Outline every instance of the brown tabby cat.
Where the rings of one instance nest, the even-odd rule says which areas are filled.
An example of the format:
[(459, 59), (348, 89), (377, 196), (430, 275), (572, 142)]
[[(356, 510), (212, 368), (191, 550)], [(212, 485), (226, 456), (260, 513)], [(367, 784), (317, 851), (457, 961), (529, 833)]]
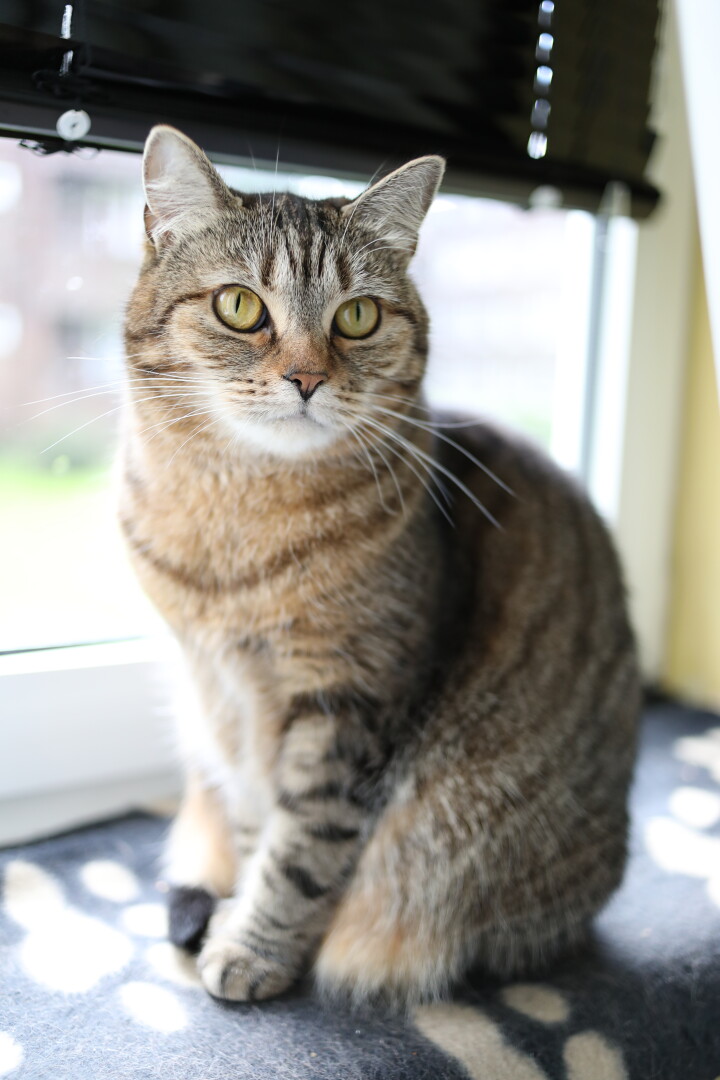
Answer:
[(618, 566), (605, 530), (576, 486), (537, 452), (486, 425), (451, 432), (428, 421), (420, 398), (429, 320), (407, 272), (420, 226), (443, 175), (443, 160), (434, 156), (411, 161), (351, 201), (237, 194), (228, 188), (202, 152), (178, 131), (157, 126), (144, 152), (148, 250), (126, 317), (130, 398), (124, 452), (122, 524), (140, 580), (182, 644), (197, 695), (180, 730), (188, 791), (170, 838), (171, 936), (176, 944), (198, 949), (202, 981), (214, 996), (243, 1001), (276, 996), (311, 966), (321, 987), (409, 1001), (442, 992), (473, 965), (504, 975), (540, 964), (579, 939), (621, 877), (626, 849), (626, 796), (634, 752), (639, 681)]

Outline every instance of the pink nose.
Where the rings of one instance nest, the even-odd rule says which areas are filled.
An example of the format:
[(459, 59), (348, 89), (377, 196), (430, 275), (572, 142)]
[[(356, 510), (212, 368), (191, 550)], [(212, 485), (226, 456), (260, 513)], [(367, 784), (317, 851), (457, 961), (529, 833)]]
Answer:
[(305, 372), (289, 372), (282, 377), (295, 385), (304, 401), (308, 401), (320, 385), (328, 378), (327, 373)]

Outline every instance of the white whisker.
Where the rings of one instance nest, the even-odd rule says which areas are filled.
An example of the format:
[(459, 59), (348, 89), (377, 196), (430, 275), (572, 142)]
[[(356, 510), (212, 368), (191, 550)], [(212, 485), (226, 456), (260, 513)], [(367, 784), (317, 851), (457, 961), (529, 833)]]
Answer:
[(222, 417), (213, 418), (205, 424), (201, 425), (192, 432), (188, 438), (181, 443), (176, 449), (170, 458), (165, 468), (169, 468), (176, 456), (185, 445), (207, 428), (221, 421)]
[(146, 442), (150, 442), (168, 428), (186, 419), (201, 415), (206, 416), (208, 410), (197, 409), (177, 417), (162, 421), (157, 424), (151, 425), (138, 432), (138, 436), (144, 436), (150, 431), (156, 432)]
[(82, 430), (101, 419), (119, 411), (123, 406), (120, 404), (82, 424), (44, 448), (40, 453), (45, 453), (78, 432)]
[(437, 425), (427, 421), (421, 421), (380, 406), (375, 406), (373, 410), (402, 420), (422, 430), (431, 432), (438, 438), (458, 450), (468, 459), (511, 496), (515, 495), (511, 488), (500, 479), (489, 467), (485, 465), (463, 446), (448, 436), (437, 430)]
[(501, 529), (500, 525), (493, 515), (464, 483), (450, 470), (400, 435), (379, 422), (365, 417), (365, 422), (377, 427), (391, 437), (400, 441), (408, 448), (413, 447), (413, 452), (418, 456), (424, 459), (454, 483), (471, 501), (482, 514), (497, 528)]
[[(440, 502), (436, 494), (410, 461), (399, 451), (389, 443), (387, 439), (383, 439), (383, 445), (398, 458), (411, 470), (448, 522), (454, 527), (454, 523), (447, 510)], [(436, 483), (447, 500), (447, 494), (425, 462), (419, 461), (420, 465), (427, 470), (430, 479)], [(397, 441), (407, 450), (411, 456), (415, 458), (414, 447), (398, 437)], [(388, 435), (395, 440), (395, 434), (388, 430)], [(359, 418), (359, 423), (364, 426), (366, 422)]]
[(392, 512), (386, 503), (384, 499), (380, 482), (376, 468), (371, 455), (366, 445), (362, 440), (357, 430), (348, 425), (343, 425), (358, 442), (366, 457), (375, 480), (379, 499), (381, 506), (386, 513)]

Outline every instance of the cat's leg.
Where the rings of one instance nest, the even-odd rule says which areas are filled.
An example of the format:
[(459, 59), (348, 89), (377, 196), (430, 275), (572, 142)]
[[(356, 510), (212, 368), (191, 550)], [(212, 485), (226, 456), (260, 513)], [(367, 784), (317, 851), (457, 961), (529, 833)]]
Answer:
[(317, 705), (306, 705), (306, 714), (294, 719), (284, 739), (276, 774), (275, 803), (261, 836), (258, 849), (247, 866), (240, 895), (235, 900), (227, 901), (213, 918), (198, 963), (204, 985), (214, 996), (243, 1001), (267, 998), (282, 992), (299, 976), (322, 935), (342, 889), (355, 864), (369, 813), (359, 782), (361, 762), (367, 763), (369, 752), (364, 730), (349, 731), (353, 726), (352, 718), (325, 715)]
[(360, 858), (353, 879), (336, 908), (315, 960), (314, 972), (319, 989), (324, 994), (340, 993), (358, 1002), (381, 995), (387, 1000), (401, 1003), (441, 994), (462, 970), (464, 955), (462, 903), (463, 883), (451, 879), (447, 839), (443, 835), (443, 822), (437, 819), (437, 831), (430, 822), (425, 801), (399, 800), (385, 809)]
[(187, 780), (185, 794), (178, 814), (171, 828), (165, 854), (165, 875), (171, 887), (169, 902), (169, 938), (175, 945), (193, 951), (198, 948), (218, 899), (232, 894), (238, 871), (238, 852), (233, 832), (218, 793), (196, 773), (191, 773)]
[(379, 996), (402, 1005), (440, 996), (472, 967), (503, 976), (536, 968), (585, 937), (589, 920), (620, 881), (625, 853), (625, 821), (620, 806), (615, 820), (571, 820), (567, 805), (553, 807), (541, 796), (518, 809), (518, 801), (509, 799), (498, 816), (459, 775), (453, 782), (430, 783), (419, 798), (395, 801), (382, 813), (358, 863), (353, 879), (335, 910), (315, 962), (315, 975), (322, 993), (348, 995), (356, 1001)]
[(257, 846), (258, 838), (269, 801), (261, 778), (254, 775), (259, 770), (244, 768), (252, 756), (245, 744), (249, 712), (252, 716), (254, 701), (246, 683), (237, 676), (243, 673), (242, 657), (232, 653), (229, 663), (225, 657), (189, 650), (187, 657), (192, 678), (184, 680), (176, 705), (180, 752), (188, 767), (184, 800), (170, 833), (165, 855), (166, 876), (172, 888), (169, 900), (169, 937), (174, 944), (196, 952), (218, 902), (235, 894), (241, 886), (244, 868)]

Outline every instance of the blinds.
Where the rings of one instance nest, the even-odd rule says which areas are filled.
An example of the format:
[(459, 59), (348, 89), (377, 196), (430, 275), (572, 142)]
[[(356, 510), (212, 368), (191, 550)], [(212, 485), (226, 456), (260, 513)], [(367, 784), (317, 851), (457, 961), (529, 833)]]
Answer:
[(24, 135), (56, 148), (56, 119), (67, 108), (83, 108), (93, 123), (82, 145), (140, 147), (151, 124), (162, 121), (178, 125), (217, 158), (248, 157), (302, 167), (367, 175), (424, 153), (441, 153), (449, 159), (446, 188), (526, 201), (540, 185), (558, 188), (564, 205), (596, 210), (609, 180), (626, 184), (634, 217), (646, 216), (658, 200), (658, 193), (643, 177), (654, 136), (648, 127), (648, 104), (659, 0), (414, 0), (183, 0), (80, 0), (26, 0), (0, 8), (0, 134)]

